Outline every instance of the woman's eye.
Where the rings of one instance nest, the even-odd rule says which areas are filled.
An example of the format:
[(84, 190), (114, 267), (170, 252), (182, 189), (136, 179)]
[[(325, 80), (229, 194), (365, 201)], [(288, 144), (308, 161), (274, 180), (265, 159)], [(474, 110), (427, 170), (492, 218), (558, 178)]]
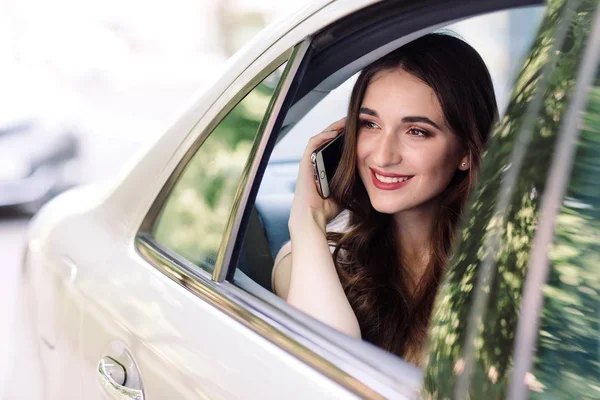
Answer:
[(408, 131), (410, 135), (417, 137), (427, 137), (432, 136), (426, 131), (421, 129), (415, 128), (410, 128), (409, 131)]
[(360, 126), (369, 129), (376, 129), (379, 127), (374, 122), (366, 120), (360, 120)]

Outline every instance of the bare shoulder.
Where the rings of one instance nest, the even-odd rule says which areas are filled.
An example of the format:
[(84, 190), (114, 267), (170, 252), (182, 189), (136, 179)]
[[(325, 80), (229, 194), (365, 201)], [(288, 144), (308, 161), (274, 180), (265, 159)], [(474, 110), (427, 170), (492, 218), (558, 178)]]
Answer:
[(291, 242), (287, 241), (279, 251), (274, 262), (274, 266), (272, 272), (272, 278), (271, 280), (273, 292), (285, 300), (288, 296), (291, 274), (292, 261), (291, 256)]

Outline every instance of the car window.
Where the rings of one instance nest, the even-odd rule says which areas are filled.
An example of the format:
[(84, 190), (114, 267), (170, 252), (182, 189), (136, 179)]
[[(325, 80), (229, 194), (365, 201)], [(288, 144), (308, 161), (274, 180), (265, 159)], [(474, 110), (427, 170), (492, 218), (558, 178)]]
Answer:
[(537, 350), (531, 372), (528, 376), (532, 399), (559, 398), (600, 399), (600, 269), (600, 167), (600, 72), (595, 85), (590, 92), (588, 108), (584, 116), (570, 179), (560, 212), (555, 221), (555, 239), (548, 256), (551, 264), (549, 279), (543, 290), (544, 297), (538, 336)]
[[(298, 163), (309, 138), (346, 114), (351, 91), (358, 74), (356, 74), (332, 90), (286, 133), (281, 137), (274, 149), (257, 196), (257, 209), (266, 224), (265, 229), (273, 256), (289, 238), (287, 231), (288, 206), (290, 206), (298, 170)], [(476, 48), (488, 66), (494, 84), (500, 112), (504, 113), (513, 81), (525, 55), (526, 50), (530, 47), (544, 12), (544, 6), (535, 6), (507, 10), (481, 15), (448, 25), (441, 30), (461, 37)], [(520, 23), (524, 20), (530, 21), (526, 24)]]
[(283, 71), (283, 64), (261, 82), (242, 99), (223, 119), (205, 140), (186, 166), (168, 196), (164, 206), (152, 230), (152, 234), (157, 242), (206, 270), (212, 272), (225, 227), (231, 212), (240, 177), (246, 164), (259, 128), (266, 116), (267, 110)]
[[(259, 187), (251, 220), (253, 234), (244, 239), (251, 244), (244, 245), (244, 249), (260, 249), (261, 257), (253, 256), (252, 252), (242, 250), (239, 268), (262, 286), (270, 290), (271, 268), (278, 252), (289, 239), (287, 224), (298, 172), (298, 164), (310, 137), (317, 134), (333, 122), (341, 118), (346, 114), (351, 92), (358, 75), (357, 72), (331, 89), (288, 129), (281, 132), (271, 155)], [(439, 30), (461, 37), (477, 49), (488, 66), (492, 77), (500, 110), (505, 110), (512, 83), (532, 42), (545, 10), (543, 5), (511, 9), (480, 15), (447, 25)], [(523, 25), (524, 19), (530, 22)]]
[[(556, 148), (558, 135), (577, 82), (577, 71), (583, 57), (597, 4), (595, 0), (574, 3), (563, 1), (550, 2), (537, 36), (517, 80), (505, 116), (493, 132), (483, 163), (477, 188), (472, 196), (459, 242), (450, 261), (444, 282), (440, 289), (430, 330), (429, 360), (425, 378), (425, 390), (434, 398), (506, 398), (513, 365), (514, 346), (524, 283), (543, 196), (553, 183), (548, 181), (548, 171)], [(532, 380), (526, 383), (533, 388), (537, 384)]]
[[(245, 235), (238, 268), (265, 289), (271, 291), (270, 283), (273, 261), (281, 248), (289, 239), (288, 222), (298, 170), (298, 162), (310, 137), (318, 133), (332, 122), (345, 115), (350, 94), (356, 75), (353, 75), (333, 89), (317, 103), (288, 130), (282, 132), (270, 158), (260, 184), (252, 212), (255, 216), (255, 224), (250, 223)], [(509, 93), (516, 75), (520, 70), (532, 44), (536, 39), (536, 32), (545, 14), (545, 6), (538, 6), (510, 10), (488, 14), (464, 20), (461, 24), (446, 27), (459, 33), (461, 37), (478, 48), (491, 70), (501, 109), (510, 115), (506, 119), (522, 117), (521, 110), (514, 106), (512, 110), (507, 106)], [(486, 26), (492, 39), (488, 42), (478, 35), (481, 26)], [(250, 256), (260, 252), (269, 256), (260, 258)], [(520, 30), (519, 35), (513, 34), (514, 29)], [(530, 24), (522, 24), (523, 20), (528, 20)], [(510, 144), (502, 150), (510, 149)], [(498, 34), (504, 39), (497, 39)], [(525, 80), (531, 77), (521, 77)]]

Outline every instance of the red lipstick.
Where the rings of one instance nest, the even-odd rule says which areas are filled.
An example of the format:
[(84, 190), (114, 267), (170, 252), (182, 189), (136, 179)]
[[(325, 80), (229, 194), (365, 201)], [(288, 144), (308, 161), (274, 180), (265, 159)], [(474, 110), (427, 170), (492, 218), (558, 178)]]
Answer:
[[(370, 168), (371, 177), (373, 182), (374, 186), (382, 190), (395, 190), (400, 188), (404, 186), (409, 183), (413, 175), (405, 175), (386, 173), (380, 171), (375, 169)], [(378, 179), (375, 174), (376, 174), (385, 178), (392, 178), (405, 179), (398, 182), (384, 182)]]

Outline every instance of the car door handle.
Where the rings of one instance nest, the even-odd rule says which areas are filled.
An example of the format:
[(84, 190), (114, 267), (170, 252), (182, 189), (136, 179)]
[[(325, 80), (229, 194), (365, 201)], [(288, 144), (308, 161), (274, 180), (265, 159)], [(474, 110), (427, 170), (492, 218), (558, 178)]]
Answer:
[(98, 364), (99, 382), (104, 392), (111, 398), (117, 400), (144, 400), (144, 395), (142, 390), (130, 388), (126, 386), (127, 382), (127, 376), (125, 368), (119, 363), (111, 357), (104, 357)]

